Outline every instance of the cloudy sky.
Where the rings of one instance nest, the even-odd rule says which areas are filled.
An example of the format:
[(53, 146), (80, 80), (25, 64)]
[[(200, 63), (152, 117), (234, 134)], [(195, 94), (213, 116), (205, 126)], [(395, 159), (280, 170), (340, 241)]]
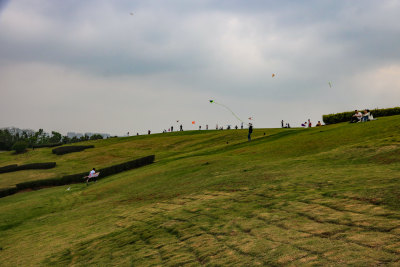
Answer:
[(399, 106), (400, 92), (400, 0), (330, 0), (279, 1), (253, 0), (148, 0), (144, 1), (74, 0), (63, 1), (45, 0), (0, 0), (0, 127), (13, 126), (51, 131), (100, 132), (122, 135), (129, 131), (143, 133), (149, 129), (156, 133), (180, 122), (187, 129), (193, 129), (191, 122), (196, 120), (196, 125), (234, 125), (239, 123), (231, 113), (222, 107), (208, 102), (210, 98), (228, 106), (245, 121), (252, 116), (256, 127), (279, 127), (282, 119), (296, 127), (309, 118), (315, 123), (326, 114), (365, 108), (381, 108)]

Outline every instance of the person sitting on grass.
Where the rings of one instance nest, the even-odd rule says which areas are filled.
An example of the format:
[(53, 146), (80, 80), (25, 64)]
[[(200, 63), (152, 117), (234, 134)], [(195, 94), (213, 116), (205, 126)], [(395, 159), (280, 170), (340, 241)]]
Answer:
[(360, 122), (362, 118), (362, 113), (357, 110), (355, 110), (355, 113), (352, 117), (350, 123), (353, 123)]
[(94, 167), (90, 172), (89, 175), (84, 177), (85, 179), (86, 177), (86, 182), (87, 186), (90, 179), (94, 180), (94, 182), (97, 182), (97, 177), (99, 176), (100, 172), (96, 173), (96, 171)]
[(318, 123), (317, 122), (316, 127), (322, 126), (321, 122), (319, 120)]
[(369, 121), (369, 119), (371, 115), (369, 110), (367, 108), (366, 110), (365, 108), (364, 113), (362, 117), (362, 120), (360, 121), (365, 122)]

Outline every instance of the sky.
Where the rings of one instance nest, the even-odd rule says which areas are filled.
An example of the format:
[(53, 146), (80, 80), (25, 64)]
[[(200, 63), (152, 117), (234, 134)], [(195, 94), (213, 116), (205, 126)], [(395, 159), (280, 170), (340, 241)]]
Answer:
[(301, 1), (289, 0), (272, 1), (260, 0), (148, 0), (144, 1), (124, 0), (71, 0), (65, 1), (43, 0), (0, 0), (0, 127), (11, 126), (62, 132), (98, 132), (119, 135), (161, 131), (182, 124), (185, 130), (216, 126), (241, 125), (239, 121), (227, 110), (220, 106), (209, 103), (210, 98), (229, 107), (246, 123), (251, 116), (255, 128), (279, 128), (283, 119), (295, 128), (310, 118), (314, 125), (323, 115), (359, 109), (399, 107), (400, 90), (400, 0), (305, 0)]

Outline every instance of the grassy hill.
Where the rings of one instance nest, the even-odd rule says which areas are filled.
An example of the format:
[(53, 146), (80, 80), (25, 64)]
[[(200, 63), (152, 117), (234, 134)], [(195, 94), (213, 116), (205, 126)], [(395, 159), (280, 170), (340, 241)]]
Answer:
[(400, 265), (400, 115), (360, 124), (340, 124), (309, 129), (255, 129), (252, 142), (247, 142), (246, 130), (181, 132), (86, 142), (96, 146), (92, 149), (61, 156), (51, 155), (51, 149), (39, 149), (20, 155), (0, 153), (0, 166), (35, 162), (56, 161), (58, 166), (54, 169), (24, 171), (0, 175), (0, 187), (12, 186), (18, 182), (80, 172), (111, 165), (151, 154), (156, 154), (156, 163), (109, 177), (87, 187), (84, 183), (20, 193), (0, 199), (0, 263), (5, 266), (28, 265), (72, 265), (76, 266), (99, 265), (139, 266), (156, 265), (241, 265), (358, 265)]

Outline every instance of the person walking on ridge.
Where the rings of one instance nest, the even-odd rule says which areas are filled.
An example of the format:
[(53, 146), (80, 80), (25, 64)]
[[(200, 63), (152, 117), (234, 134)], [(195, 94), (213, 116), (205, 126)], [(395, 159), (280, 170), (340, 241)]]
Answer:
[(249, 124), (248, 135), (248, 141), (251, 141), (251, 135), (253, 131), (253, 127), (251, 123)]

